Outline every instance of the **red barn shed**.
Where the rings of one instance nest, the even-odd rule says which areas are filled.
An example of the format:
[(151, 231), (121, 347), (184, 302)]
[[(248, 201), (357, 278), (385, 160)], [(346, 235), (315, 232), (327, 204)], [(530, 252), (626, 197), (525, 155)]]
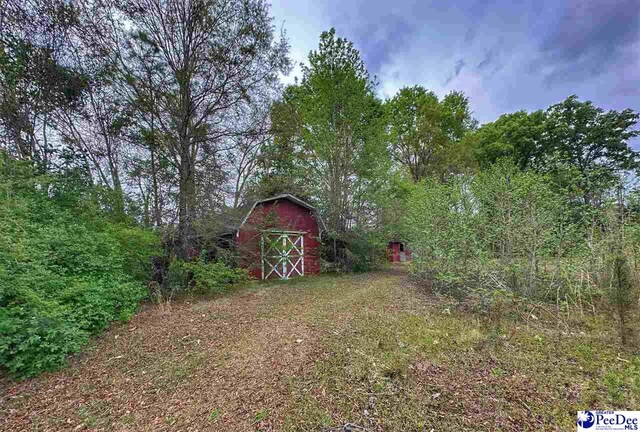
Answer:
[(407, 248), (405, 243), (401, 241), (390, 241), (388, 245), (388, 257), (390, 262), (403, 262), (411, 260), (411, 251)]
[(288, 194), (284, 194), (257, 201), (248, 212), (238, 227), (233, 230), (234, 244), (238, 253), (240, 266), (247, 269), (252, 276), (262, 279), (275, 278), (287, 279), (297, 276), (320, 274), (320, 237), (325, 228), (324, 224), (315, 208), (306, 202)]

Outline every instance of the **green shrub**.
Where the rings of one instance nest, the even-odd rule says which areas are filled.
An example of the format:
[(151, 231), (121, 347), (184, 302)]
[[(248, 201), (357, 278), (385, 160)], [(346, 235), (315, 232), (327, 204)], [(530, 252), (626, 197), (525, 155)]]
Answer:
[(68, 190), (69, 184), (51, 177), (45, 178), (25, 174), (25, 178), (4, 176), (7, 161), (0, 160), (0, 280), (0, 368), (17, 377), (28, 377), (62, 366), (68, 354), (78, 352), (91, 336), (105, 330), (112, 321), (130, 319), (145, 294), (145, 283), (149, 273), (151, 256), (158, 252), (158, 238), (151, 232), (135, 226), (112, 223), (86, 202), (91, 202), (91, 196), (79, 191), (75, 202), (68, 194), (63, 201), (42, 190), (57, 191), (63, 184)]
[(119, 223), (117, 224), (108, 224), (105, 229), (118, 243), (121, 249), (124, 253), (123, 257), (124, 261), (125, 269), (134, 279), (144, 281), (150, 279), (152, 267), (151, 264), (151, 257), (162, 255), (162, 251), (159, 246), (158, 235), (150, 230), (141, 229), (137, 227)]
[(186, 262), (175, 258), (170, 262), (166, 277), (163, 284), (156, 287), (156, 292), (152, 293), (153, 298), (160, 303), (165, 301), (170, 302), (174, 297), (186, 294), (204, 295), (224, 292), (231, 285), (244, 282), (250, 280), (247, 270), (243, 269), (230, 267), (220, 260), (208, 262), (200, 258), (194, 261)]
[(382, 268), (387, 261), (386, 252), (387, 242), (379, 234), (369, 233), (355, 233), (350, 244), (350, 249), (353, 259), (353, 271), (358, 272), (366, 272)]
[(169, 300), (174, 297), (174, 295), (185, 291), (188, 287), (189, 278), (189, 274), (184, 264), (184, 261), (175, 258), (170, 261), (165, 279), (163, 283), (161, 294)]
[(178, 265), (188, 273), (188, 290), (196, 294), (222, 293), (231, 285), (240, 283), (249, 280), (248, 272), (244, 269), (236, 268), (230, 268), (221, 261), (207, 262), (201, 260), (189, 262), (181, 262)]
[(30, 309), (24, 306), (13, 306), (0, 308), (0, 364), (15, 376), (22, 377), (34, 376), (44, 371), (56, 369), (64, 363), (68, 354), (79, 351), (84, 344), (88, 341), (89, 333), (78, 327), (74, 321), (70, 320), (66, 308), (54, 307), (45, 310), (36, 308)]
[(323, 243), (323, 271), (330, 272), (334, 271), (337, 272), (345, 271), (350, 272), (363, 272), (370, 271), (382, 268), (387, 260), (386, 255), (387, 239), (383, 234), (379, 233), (355, 230), (338, 235), (333, 234)]
[(412, 268), (417, 275), (431, 281), (435, 290), (464, 296), (474, 288), (507, 289), (529, 297), (543, 297), (553, 278), (544, 271), (554, 265), (558, 269), (556, 258), (567, 253), (577, 231), (566, 219), (563, 197), (554, 190), (546, 176), (532, 172), (522, 172), (511, 164), (505, 162), (493, 166), (477, 175), (460, 175), (445, 183), (426, 180), (416, 186), (407, 199), (407, 214), (402, 223), (403, 234), (411, 246), (415, 257)]

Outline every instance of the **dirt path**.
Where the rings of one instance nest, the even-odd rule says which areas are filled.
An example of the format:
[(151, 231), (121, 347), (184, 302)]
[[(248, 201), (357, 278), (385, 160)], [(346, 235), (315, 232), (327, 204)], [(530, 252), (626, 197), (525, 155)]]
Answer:
[(404, 272), (389, 271), (367, 274), (305, 278), (283, 283), (255, 284), (224, 297), (174, 305), (170, 314), (148, 305), (127, 325), (114, 326), (85, 353), (74, 358), (67, 369), (23, 382), (0, 381), (0, 431), (25, 431), (95, 430), (104, 431), (343, 431), (346, 424), (355, 424), (369, 431), (566, 430), (574, 429), (578, 409), (634, 409), (640, 402), (639, 380), (640, 358), (612, 343), (617, 335), (607, 316), (585, 316), (562, 327), (541, 317), (525, 320), (517, 318), (527, 305), (502, 306), (503, 316), (498, 325), (471, 304), (459, 304), (450, 298), (425, 293), (410, 283)]
[[(207, 430), (268, 430), (279, 426), (288, 408), (291, 379), (306, 374), (323, 352), (320, 341), (328, 328), (323, 322), (344, 317), (357, 302), (367, 297), (376, 286), (400, 278), (397, 273), (374, 276), (324, 277), (309, 281), (259, 286), (219, 299), (172, 306), (171, 313), (164, 313), (157, 307), (147, 306), (125, 326), (116, 326), (99, 339), (89, 351), (74, 359), (67, 369), (21, 383), (0, 382), (0, 393), (5, 395), (0, 401), (0, 430)], [(339, 285), (343, 296), (334, 296)]]

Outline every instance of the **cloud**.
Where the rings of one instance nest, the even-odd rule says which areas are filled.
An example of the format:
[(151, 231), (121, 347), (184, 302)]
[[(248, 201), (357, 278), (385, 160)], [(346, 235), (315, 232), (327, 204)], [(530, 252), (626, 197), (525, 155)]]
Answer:
[(486, 51), (481, 61), (477, 66), (477, 70), (481, 71), (482, 70), (486, 68), (493, 63), (497, 56), (497, 48), (493, 47)]
[(453, 79), (459, 76), (462, 69), (466, 66), (466, 62), (464, 60), (460, 59), (455, 63), (454, 68), (454, 70), (444, 83), (445, 86), (450, 83)]
[(609, 71), (613, 64), (617, 63), (624, 57), (627, 47), (635, 43), (640, 37), (640, 0), (570, 0), (564, 12), (541, 41), (539, 46), (540, 54), (531, 64), (531, 71), (535, 73), (543, 73), (545, 82), (549, 85), (575, 80), (582, 80), (597, 76)]
[(384, 21), (373, 33), (363, 33), (357, 36), (359, 44), (362, 50), (364, 59), (371, 71), (375, 73), (379, 72), (382, 66), (391, 60), (394, 53), (400, 50), (408, 45), (415, 30), (411, 24), (403, 18), (398, 16), (389, 16)]
[(343, 17), (337, 20), (339, 24), (336, 26), (337, 34), (342, 37), (346, 36), (351, 39), (360, 51), (369, 71), (373, 74), (378, 74), (384, 65), (392, 61), (393, 56), (408, 46), (417, 29), (408, 19), (401, 16), (392, 14), (372, 18), (370, 22), (355, 24), (357, 22)]
[(640, 0), (542, 0), (530, 2), (507, 0), (453, 0), (446, 2), (435, 0), (351, 0), (272, 0), (277, 24), (285, 23), (295, 61), (305, 61), (309, 50), (316, 49), (320, 32), (334, 26), (339, 36), (348, 38), (360, 52), (370, 72), (379, 78), (378, 94), (383, 97), (391, 97), (403, 86), (421, 85), (442, 96), (452, 90), (465, 91), (479, 121), (491, 121), (507, 111), (543, 109), (562, 100), (570, 94), (576, 94), (583, 100), (590, 100), (605, 109), (624, 109), (630, 107), (638, 112), (638, 91), (640, 84)]
[(467, 45), (471, 44), (475, 38), (477, 33), (476, 27), (474, 26), (470, 26), (467, 30), (464, 37), (464, 44)]
[(478, 0), (468, 5), (464, 5), (463, 11), (468, 18), (470, 24), (465, 32), (463, 40), (465, 45), (469, 45), (476, 39), (478, 24), (486, 15), (490, 5), (490, 0)]

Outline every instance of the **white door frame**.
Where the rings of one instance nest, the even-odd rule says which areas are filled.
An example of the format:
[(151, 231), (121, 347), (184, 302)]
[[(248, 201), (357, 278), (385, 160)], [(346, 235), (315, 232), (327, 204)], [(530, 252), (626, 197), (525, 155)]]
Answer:
[(267, 279), (274, 273), (282, 279), (286, 280), (293, 276), (304, 276), (304, 235), (307, 233), (300, 231), (292, 231), (272, 230), (263, 233), (261, 237), (261, 273), (262, 279)]

